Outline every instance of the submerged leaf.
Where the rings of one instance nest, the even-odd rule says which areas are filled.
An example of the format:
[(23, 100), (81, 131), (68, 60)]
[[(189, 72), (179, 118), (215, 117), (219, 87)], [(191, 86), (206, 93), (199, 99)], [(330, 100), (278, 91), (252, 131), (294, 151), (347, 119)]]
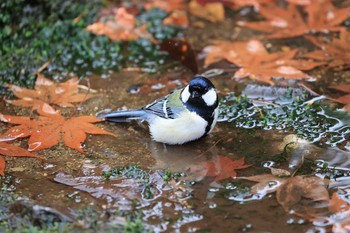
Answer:
[(289, 179), (277, 190), (276, 196), (277, 200), (286, 211), (288, 211), (294, 208), (300, 202), (302, 198), (306, 198), (314, 202), (329, 202), (329, 195), (324, 180), (318, 177), (297, 176)]
[(191, 166), (190, 169), (192, 173), (196, 173), (207, 176), (215, 177), (215, 181), (218, 181), (232, 177), (231, 178), (235, 179), (237, 174), (235, 170), (242, 169), (252, 166), (250, 165), (245, 164), (244, 159), (245, 158), (242, 158), (238, 160), (233, 160), (228, 157), (224, 156), (218, 156), (216, 160), (217, 161), (209, 162), (203, 162), (198, 165)]

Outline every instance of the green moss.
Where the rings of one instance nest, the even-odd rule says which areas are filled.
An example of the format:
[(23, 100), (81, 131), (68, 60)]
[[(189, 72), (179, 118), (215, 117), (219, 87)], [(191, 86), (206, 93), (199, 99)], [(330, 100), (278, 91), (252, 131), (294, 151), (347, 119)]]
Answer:
[[(83, 77), (89, 73), (106, 74), (111, 70), (119, 70), (125, 67), (135, 67), (142, 68), (150, 72), (156, 72), (164, 62), (167, 54), (160, 51), (158, 46), (145, 39), (125, 43), (113, 42), (105, 36), (96, 36), (85, 30), (86, 26), (94, 22), (99, 10), (102, 6), (101, 2), (97, 0), (70, 1), (46, 0), (27, 1), (23, 0), (4, 0), (0, 5), (0, 24), (5, 26), (0, 28), (0, 39), (1, 43), (0, 58), (0, 94), (4, 92), (4, 84), (9, 83), (29, 87), (33, 86), (35, 79), (35, 72), (47, 61), (51, 62), (46, 71), (53, 77), (69, 74), (73, 74)], [(172, 38), (178, 35), (179, 29), (169, 26), (162, 25), (162, 21), (168, 14), (158, 8), (141, 14), (137, 19), (138, 25), (147, 24), (149, 30), (156, 39)], [(76, 17), (81, 19), (77, 22), (73, 22)]]

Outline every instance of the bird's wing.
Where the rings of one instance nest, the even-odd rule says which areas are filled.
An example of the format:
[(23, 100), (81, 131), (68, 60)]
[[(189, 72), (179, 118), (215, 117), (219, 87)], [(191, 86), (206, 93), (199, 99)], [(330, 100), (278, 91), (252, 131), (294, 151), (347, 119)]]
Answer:
[(160, 98), (156, 100), (150, 104), (142, 108), (144, 110), (147, 112), (152, 113), (160, 117), (168, 119), (172, 119), (177, 118), (177, 117), (182, 111), (186, 110), (186, 108), (182, 103), (180, 99), (181, 90), (177, 90), (164, 97)]

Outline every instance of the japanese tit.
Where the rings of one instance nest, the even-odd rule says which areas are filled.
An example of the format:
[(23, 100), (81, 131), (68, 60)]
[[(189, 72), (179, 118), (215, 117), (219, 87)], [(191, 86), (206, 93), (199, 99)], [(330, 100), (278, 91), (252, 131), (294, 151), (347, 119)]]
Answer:
[(155, 141), (172, 145), (178, 144), (182, 144), (202, 138), (212, 131), (216, 123), (218, 115), (218, 96), (214, 86), (207, 78), (198, 75), (194, 77), (186, 87), (182, 89), (176, 90), (164, 97), (158, 99), (146, 106), (139, 109), (131, 110), (114, 111), (97, 117), (114, 122), (127, 122), (131, 120), (144, 120), (148, 122), (151, 136)]

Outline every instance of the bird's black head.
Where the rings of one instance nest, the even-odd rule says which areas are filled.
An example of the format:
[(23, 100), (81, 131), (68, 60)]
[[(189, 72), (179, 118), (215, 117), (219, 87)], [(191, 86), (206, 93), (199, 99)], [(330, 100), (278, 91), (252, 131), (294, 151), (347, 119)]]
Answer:
[(198, 107), (204, 107), (204, 106), (216, 108), (218, 100), (217, 94), (215, 90), (215, 88), (211, 81), (206, 78), (202, 76), (195, 76), (190, 82), (184, 89), (181, 94), (181, 98), (184, 103), (187, 104), (195, 105)]

